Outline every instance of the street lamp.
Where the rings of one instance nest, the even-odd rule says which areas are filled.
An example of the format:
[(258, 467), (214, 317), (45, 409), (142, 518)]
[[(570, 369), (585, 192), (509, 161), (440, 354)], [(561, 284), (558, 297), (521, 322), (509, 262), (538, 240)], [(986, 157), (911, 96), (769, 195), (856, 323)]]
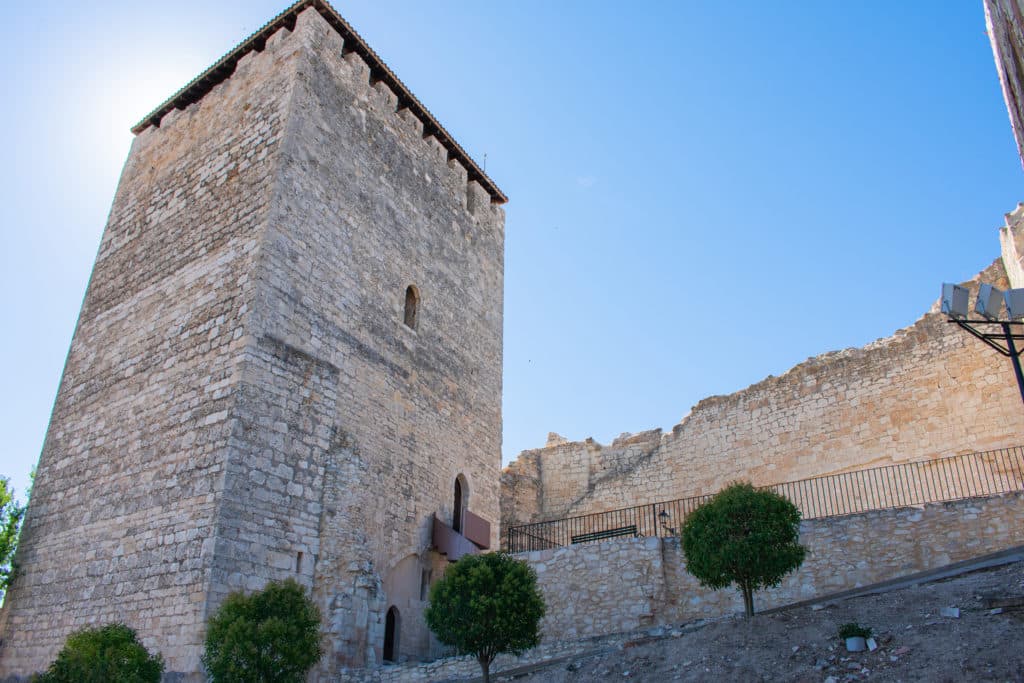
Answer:
[[(941, 311), (949, 317), (948, 322), (956, 324), (1003, 355), (1011, 359), (1021, 396), (1024, 401), (1024, 374), (1021, 369), (1020, 356), (1024, 349), (1018, 352), (1015, 341), (1024, 339), (1024, 323), (1019, 319), (1024, 318), (1024, 289), (1011, 289), (1004, 292), (988, 284), (981, 284), (975, 306), (975, 312), (981, 315), (981, 319), (969, 319), (969, 290), (961, 285), (943, 283), (942, 288)], [(999, 320), (1000, 307), (1005, 303), (1007, 311), (1007, 320)]]
[(663, 508), (658, 515), (659, 520), (663, 528), (671, 534), (674, 535), (676, 534), (676, 528), (668, 525), (670, 518), (670, 514)]

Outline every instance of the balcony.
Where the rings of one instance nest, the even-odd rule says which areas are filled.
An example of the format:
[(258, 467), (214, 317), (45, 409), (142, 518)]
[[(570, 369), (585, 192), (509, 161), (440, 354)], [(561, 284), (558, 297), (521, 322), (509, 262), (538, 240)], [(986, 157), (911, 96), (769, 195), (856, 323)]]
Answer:
[(447, 556), (449, 560), (453, 562), (466, 555), (475, 554), (490, 548), (490, 523), (472, 512), (465, 510), (462, 519), (463, 533), (459, 533), (443, 522), (435, 515), (433, 521), (433, 546), (438, 552)]
[(490, 522), (466, 509), (463, 513), (462, 523), (463, 527), (463, 535), (471, 541), (482, 550), (486, 550), (490, 548)]

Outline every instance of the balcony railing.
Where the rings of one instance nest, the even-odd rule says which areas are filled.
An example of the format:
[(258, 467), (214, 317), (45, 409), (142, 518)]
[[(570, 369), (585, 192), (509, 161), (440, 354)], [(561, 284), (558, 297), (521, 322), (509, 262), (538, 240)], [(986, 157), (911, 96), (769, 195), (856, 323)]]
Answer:
[[(800, 510), (803, 520), (851, 514), (872, 510), (919, 505), (1024, 490), (1024, 446), (879, 467), (759, 487), (777, 492), (789, 498)], [(691, 512), (713, 496), (709, 494), (566, 518), (510, 527), (505, 539), (505, 549), (514, 553), (599, 541), (621, 536), (674, 536)]]

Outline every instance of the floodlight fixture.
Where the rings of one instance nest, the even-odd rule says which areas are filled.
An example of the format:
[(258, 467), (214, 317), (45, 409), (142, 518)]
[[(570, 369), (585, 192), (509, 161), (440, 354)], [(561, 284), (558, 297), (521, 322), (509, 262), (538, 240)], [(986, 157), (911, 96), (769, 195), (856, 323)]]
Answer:
[(955, 284), (943, 283), (942, 288), (941, 311), (946, 314), (955, 319), (966, 319), (968, 315), (969, 299), (969, 293), (968, 289), (962, 286)]
[(982, 283), (979, 287), (979, 292), (976, 302), (975, 311), (988, 320), (998, 320), (1005, 293), (989, 284)]
[[(1016, 342), (1024, 342), (1024, 288), (1012, 289), (1004, 292), (990, 284), (980, 284), (974, 310), (983, 317), (975, 319), (968, 318), (968, 289), (962, 285), (943, 283), (942, 288), (941, 311), (948, 316), (948, 322), (955, 324), (1011, 360), (1022, 400), (1024, 400), (1024, 371), (1021, 366), (1020, 355), (1024, 352), (1024, 348), (1018, 350)], [(999, 320), (1000, 299), (1004, 300), (1007, 310), (1007, 319)]]
[(1004, 295), (1009, 320), (1017, 320), (1024, 317), (1024, 289), (1009, 289)]

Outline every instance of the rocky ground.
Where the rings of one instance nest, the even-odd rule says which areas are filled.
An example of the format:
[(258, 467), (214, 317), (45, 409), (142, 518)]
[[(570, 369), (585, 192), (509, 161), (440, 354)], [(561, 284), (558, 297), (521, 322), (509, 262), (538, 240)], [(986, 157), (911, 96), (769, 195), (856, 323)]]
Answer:
[[(597, 643), (592, 653), (499, 679), (537, 683), (573, 683), (598, 680), (677, 681), (726, 681), (733, 683), (772, 681), (844, 683), (854, 681), (1024, 681), (1024, 574), (1024, 561), (1005, 566), (877, 595), (854, 598), (755, 616), (752, 620), (730, 618), (655, 631)], [(853, 621), (873, 629), (878, 649), (849, 654), (836, 634), (840, 625)]]

